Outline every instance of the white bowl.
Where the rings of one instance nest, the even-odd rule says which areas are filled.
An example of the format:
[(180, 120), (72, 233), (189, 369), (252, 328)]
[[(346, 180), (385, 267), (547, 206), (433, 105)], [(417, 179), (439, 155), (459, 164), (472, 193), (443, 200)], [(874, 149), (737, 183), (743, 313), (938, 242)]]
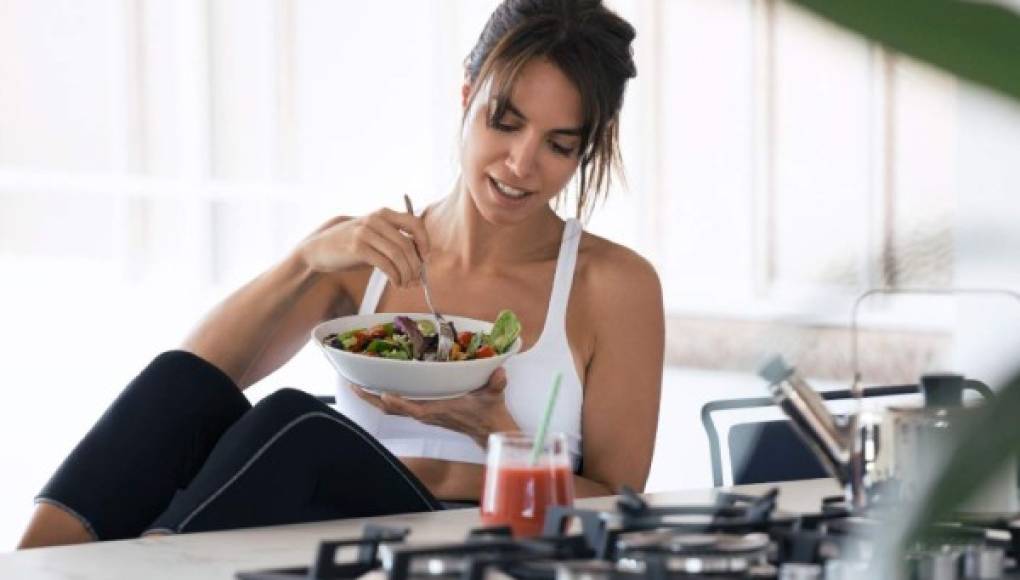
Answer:
[[(375, 393), (391, 393), (410, 399), (434, 399), (453, 398), (483, 386), (491, 374), (521, 348), (521, 337), (517, 339), (505, 353), (484, 359), (444, 362), (395, 360), (344, 351), (324, 344), (323, 340), (328, 335), (390, 322), (402, 315), (415, 319), (433, 319), (430, 313), (377, 313), (375, 314), (347, 316), (319, 323), (312, 331), (312, 338), (341, 376), (353, 383)], [(444, 315), (447, 320), (452, 321), (457, 331), (490, 332), (494, 323), (464, 317)]]

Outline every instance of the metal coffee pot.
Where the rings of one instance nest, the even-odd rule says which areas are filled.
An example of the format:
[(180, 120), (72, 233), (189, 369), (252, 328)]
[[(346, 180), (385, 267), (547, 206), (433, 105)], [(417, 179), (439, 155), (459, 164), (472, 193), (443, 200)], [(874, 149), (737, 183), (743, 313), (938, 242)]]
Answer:
[[(977, 414), (978, 407), (964, 405), (963, 394), (967, 389), (977, 391), (988, 401), (993, 397), (992, 391), (983, 383), (952, 374), (924, 375), (919, 383), (924, 399), (924, 406), (892, 406), (882, 409), (862, 409), (845, 416), (835, 416), (826, 407), (822, 398), (796, 371), (777, 355), (768, 361), (758, 373), (768, 382), (772, 398), (790, 420), (794, 429), (832, 475), (844, 485), (847, 503), (859, 510), (885, 502), (908, 502), (918, 498), (963, 426)], [(1017, 509), (1017, 471), (1015, 463), (1006, 467), (986, 486), (976, 492), (962, 510), (983, 515), (1016, 513)]]

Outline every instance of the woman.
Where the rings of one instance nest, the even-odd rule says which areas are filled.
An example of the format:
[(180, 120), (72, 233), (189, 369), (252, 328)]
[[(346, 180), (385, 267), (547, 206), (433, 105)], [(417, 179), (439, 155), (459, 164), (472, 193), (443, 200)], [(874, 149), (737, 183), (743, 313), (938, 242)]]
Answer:
[[(447, 501), (479, 500), (485, 443), (490, 432), (534, 430), (555, 371), (565, 372), (553, 428), (571, 436), (577, 496), (609, 495), (625, 484), (642, 490), (650, 467), (659, 400), (664, 328), (660, 285), (652, 267), (630, 250), (583, 232), (577, 220), (562, 221), (550, 207), (577, 176), (577, 214), (582, 215), (606, 188), (618, 158), (618, 121), (626, 81), (635, 75), (630, 46), (634, 28), (594, 0), (505, 0), (494, 12), (468, 58), (462, 94), (461, 175), (451, 194), (418, 216), (383, 209), (361, 218), (340, 217), (326, 222), (280, 263), (238, 290), (211, 313), (177, 351), (161, 354), (131, 383), (65, 461), (41, 493), (20, 547), (438, 509)], [(522, 323), (523, 348), (479, 390), (453, 400), (423, 402), (370, 394), (353, 385), (340, 389), (339, 414), (301, 391), (284, 388), (251, 407), (241, 392), (293, 357), (317, 322), (356, 312), (426, 312), (414, 243), (428, 265), (430, 287), (440, 312), (492, 320), (501, 309), (513, 309)]]

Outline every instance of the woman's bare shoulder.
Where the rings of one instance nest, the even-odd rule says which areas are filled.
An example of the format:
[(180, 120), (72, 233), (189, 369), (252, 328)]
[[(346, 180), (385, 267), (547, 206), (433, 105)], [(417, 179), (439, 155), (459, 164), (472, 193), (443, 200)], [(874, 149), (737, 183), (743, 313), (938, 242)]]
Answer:
[(588, 373), (586, 377), (586, 387), (602, 391), (615, 388), (606, 384), (625, 384), (616, 380), (620, 372), (636, 362), (654, 368), (661, 364), (665, 319), (660, 281), (653, 265), (634, 250), (597, 236), (586, 234), (579, 249), (578, 269), (575, 276), (576, 293), (572, 293), (568, 333), (573, 328), (573, 335), (586, 340)]
[(634, 300), (658, 298), (661, 294), (661, 286), (658, 275), (653, 265), (645, 258), (630, 248), (590, 233), (584, 231), (579, 248), (577, 280), (581, 282), (589, 296), (600, 302), (624, 298)]

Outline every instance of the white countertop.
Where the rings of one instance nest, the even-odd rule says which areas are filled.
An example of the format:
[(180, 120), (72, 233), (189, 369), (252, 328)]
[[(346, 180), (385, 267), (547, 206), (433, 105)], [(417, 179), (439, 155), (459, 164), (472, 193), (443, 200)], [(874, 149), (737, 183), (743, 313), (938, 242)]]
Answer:
[[(237, 571), (311, 565), (321, 539), (359, 538), (364, 524), (370, 522), (411, 528), (410, 543), (462, 540), (469, 529), (481, 525), (477, 508), (449, 511), (223, 531), (105, 542), (52, 548), (41, 548), (0, 554), (0, 578), (53, 580), (126, 579), (232, 579)], [(821, 497), (840, 494), (840, 490), (834, 480), (821, 479), (777, 484), (742, 486), (733, 489), (742, 493), (757, 494), (775, 486), (780, 488), (779, 507), (785, 511), (802, 512), (819, 510)], [(645, 495), (651, 504), (704, 503), (711, 500), (714, 490), (686, 490)], [(578, 500), (577, 507), (609, 509), (616, 499), (611, 496)]]

